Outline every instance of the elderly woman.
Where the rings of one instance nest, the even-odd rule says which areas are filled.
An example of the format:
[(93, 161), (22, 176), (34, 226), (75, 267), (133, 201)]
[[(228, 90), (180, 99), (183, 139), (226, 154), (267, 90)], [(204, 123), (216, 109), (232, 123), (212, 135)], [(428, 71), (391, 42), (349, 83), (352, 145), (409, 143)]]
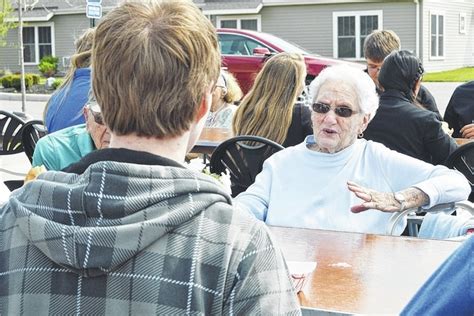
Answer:
[[(378, 106), (378, 100), (373, 81), (363, 71), (343, 65), (330, 67), (321, 72), (311, 85), (313, 135), (307, 137), (303, 143), (276, 153), (266, 161), (254, 184), (236, 198), (236, 203), (270, 225), (375, 233), (384, 233), (392, 212), (420, 206), (428, 208), (437, 204), (467, 199), (471, 187), (462, 174), (442, 166), (435, 166), (391, 150), (378, 143), (358, 138), (374, 116)], [(395, 228), (395, 233), (401, 234), (407, 222), (403, 222)]]
[(108, 148), (110, 141), (110, 133), (108, 129), (104, 124), (100, 108), (91, 90), (86, 104), (83, 108), (83, 113), (86, 123), (68, 127), (47, 135), (38, 140), (33, 156), (32, 167), (44, 165), (47, 170), (61, 170), (78, 161), (83, 157), (97, 149)]

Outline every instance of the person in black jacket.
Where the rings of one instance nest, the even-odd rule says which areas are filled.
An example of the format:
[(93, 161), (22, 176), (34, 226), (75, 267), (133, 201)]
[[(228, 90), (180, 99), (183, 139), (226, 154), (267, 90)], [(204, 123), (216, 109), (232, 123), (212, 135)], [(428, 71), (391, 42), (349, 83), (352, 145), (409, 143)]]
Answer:
[[(375, 83), (377, 92), (380, 96), (382, 89), (378, 80), (379, 73), (385, 58), (393, 51), (400, 50), (401, 46), (400, 40), (396, 33), (390, 30), (375, 30), (367, 36), (364, 42), (364, 55), (367, 63), (367, 67), (366, 71)], [(434, 112), (439, 120), (443, 120), (438, 109), (434, 98), (427, 88), (421, 85), (420, 90), (417, 96), (417, 102), (423, 106), (427, 110)]]
[(470, 81), (457, 87), (450, 99), (444, 115), (444, 119), (449, 125), (449, 127), (453, 129), (452, 137), (474, 138), (474, 81)]
[(375, 117), (369, 124), (365, 132), (365, 138), (382, 143), (389, 148), (432, 164), (443, 164), (448, 156), (457, 148), (455, 141), (443, 131), (440, 120), (438, 120), (435, 114), (422, 108), (416, 103), (415, 99), (420, 87), (424, 70), (420, 60), (410, 52), (402, 50), (393, 52), (384, 60), (378, 79), (384, 90), (381, 94), (379, 108)]

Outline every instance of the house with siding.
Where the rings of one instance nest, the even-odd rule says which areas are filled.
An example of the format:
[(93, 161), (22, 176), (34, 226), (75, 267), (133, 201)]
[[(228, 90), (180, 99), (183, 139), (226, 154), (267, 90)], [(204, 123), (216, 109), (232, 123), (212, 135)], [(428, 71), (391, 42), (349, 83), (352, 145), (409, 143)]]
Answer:
[[(392, 29), (400, 36), (403, 49), (411, 50), (421, 58), (427, 71), (438, 71), (474, 65), (474, 0), (396, 0), (392, 1), (356, 0), (195, 0), (195, 2), (216, 27), (222, 27), (248, 29), (271, 33), (296, 44), (311, 52), (326, 56), (363, 62), (362, 45), (366, 36), (374, 29)], [(60, 66), (64, 69), (68, 66), (69, 58), (74, 52), (74, 41), (92, 22), (85, 16), (85, 0), (40, 0), (33, 9), (28, 10), (24, 15), (25, 25), (24, 34), (26, 71), (35, 71), (41, 57), (50, 54), (60, 57)], [(17, 31), (12, 29), (7, 35), (7, 47), (0, 47), (0, 69), (18, 70)], [(117, 4), (119, 0), (102, 0), (104, 14)]]

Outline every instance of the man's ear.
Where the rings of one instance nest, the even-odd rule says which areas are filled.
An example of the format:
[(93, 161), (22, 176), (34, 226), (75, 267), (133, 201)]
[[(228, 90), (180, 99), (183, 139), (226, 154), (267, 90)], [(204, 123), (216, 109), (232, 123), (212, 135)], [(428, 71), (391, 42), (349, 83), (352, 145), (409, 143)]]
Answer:
[(206, 116), (210, 110), (211, 105), (212, 101), (212, 95), (214, 84), (213, 82), (206, 90), (202, 97), (199, 107), (197, 111), (196, 120), (196, 122), (199, 122), (202, 118)]
[(206, 100), (206, 96), (203, 96), (197, 112), (196, 121), (200, 121), (203, 117), (207, 115), (208, 111), (209, 113), (210, 106), (209, 102)]

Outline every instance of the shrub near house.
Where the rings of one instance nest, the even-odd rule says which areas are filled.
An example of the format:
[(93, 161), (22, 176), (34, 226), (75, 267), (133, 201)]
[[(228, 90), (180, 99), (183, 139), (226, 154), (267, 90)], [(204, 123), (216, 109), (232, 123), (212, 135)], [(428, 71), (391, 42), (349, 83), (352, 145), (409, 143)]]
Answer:
[(43, 59), (42, 57), (38, 66), (39, 71), (46, 77), (50, 77), (54, 76), (57, 72), (58, 66), (58, 57), (50, 56), (44, 56)]
[[(11, 75), (6, 75), (0, 78), (1, 85), (5, 88), (14, 88), (18, 91), (22, 90), (21, 89), (21, 75), (19, 74), (9, 74)], [(40, 76), (36, 74), (27, 73), (26, 75), (25, 73), (25, 86), (27, 90), (31, 88), (34, 84), (39, 84), (40, 78)]]

